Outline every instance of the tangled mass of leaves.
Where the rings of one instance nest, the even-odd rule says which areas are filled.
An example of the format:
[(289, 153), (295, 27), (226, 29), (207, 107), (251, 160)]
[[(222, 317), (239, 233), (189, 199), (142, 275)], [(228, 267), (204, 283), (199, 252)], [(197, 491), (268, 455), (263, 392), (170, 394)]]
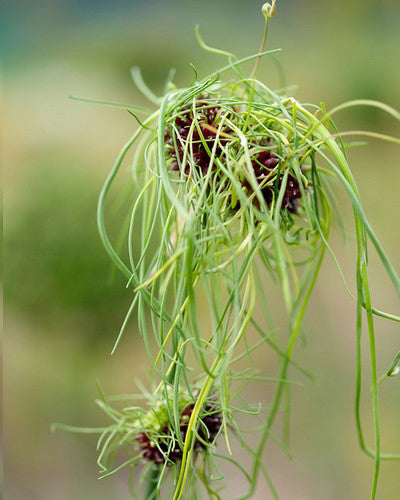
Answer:
[[(235, 129), (231, 130), (228, 125), (222, 126), (223, 121), (235, 123), (235, 128), (239, 125), (236, 121), (241, 112), (240, 105), (230, 110), (210, 105), (206, 95), (203, 102), (199, 99), (193, 108), (186, 106), (182, 113), (177, 115), (173, 124), (166, 127), (164, 137), (167, 147), (167, 153), (173, 160), (171, 170), (183, 171), (186, 176), (190, 176), (192, 165), (201, 175), (205, 176), (210, 168), (216, 178), (215, 182), (222, 183), (221, 174), (215, 161), (216, 157), (228, 169), (229, 157), (237, 157), (238, 150)], [(251, 158), (251, 165), (256, 180), (266, 204), (270, 206), (274, 196), (274, 186), (278, 192), (282, 184), (282, 177), (278, 167), (285, 164), (285, 159), (278, 156), (278, 145), (274, 146), (262, 126), (251, 135), (246, 136), (247, 144)], [(295, 213), (297, 209), (296, 199), (301, 197), (301, 193), (297, 179), (289, 174), (284, 193), (282, 208)], [(251, 183), (243, 177), (237, 176), (242, 188), (248, 196), (252, 191)], [(233, 209), (238, 203), (237, 199), (235, 204), (231, 198), (230, 205)], [(186, 147), (190, 141), (191, 151), (187, 155)], [(229, 190), (229, 186), (225, 182), (222, 189)], [(253, 203), (257, 203), (257, 198), (253, 196)], [(233, 147), (233, 154), (228, 148)], [(214, 160), (210, 164), (211, 156)]]
[[(334, 192), (341, 184), (353, 205), (357, 256), (355, 268), (357, 287), (357, 340), (360, 353), (363, 315), (367, 318), (371, 359), (370, 365), (375, 437), (375, 451), (365, 445), (360, 408), (361, 380), (361, 358), (358, 353), (356, 389), (356, 426), (362, 449), (375, 460), (372, 493), (375, 497), (381, 460), (399, 458), (381, 453), (377, 398), (378, 386), (373, 315), (399, 322), (399, 317), (377, 310), (371, 305), (366, 244), (371, 241), (396, 289), (400, 292), (400, 281), (361, 208), (358, 190), (347, 161), (345, 146), (330, 117), (341, 108), (362, 104), (378, 107), (400, 119), (399, 113), (374, 101), (355, 101), (328, 112), (322, 107), (303, 105), (283, 89), (273, 90), (253, 76), (261, 57), (273, 57), (277, 51), (266, 51), (238, 60), (233, 54), (206, 46), (197, 31), (200, 44), (209, 51), (228, 58), (228, 64), (186, 88), (178, 88), (168, 79), (165, 96), (158, 98), (145, 85), (137, 68), (132, 72), (137, 85), (156, 107), (154, 112), (127, 107), (140, 126), (123, 149), (101, 192), (98, 214), (100, 236), (113, 261), (133, 288), (132, 303), (115, 343), (116, 350), (134, 310), (157, 386), (132, 399), (147, 399), (146, 410), (123, 397), (122, 409), (116, 409), (104, 395), (98, 403), (114, 422), (110, 426), (99, 430), (99, 462), (104, 478), (125, 467), (140, 465), (132, 495), (139, 496), (147, 479), (146, 498), (182, 498), (188, 489), (199, 499), (198, 480), (210, 496), (219, 498), (216, 482), (224, 477), (220, 466), (225, 460), (236, 466), (247, 482), (248, 490), (243, 499), (253, 496), (259, 472), (264, 473), (274, 497), (278, 495), (261, 460), (284, 397), (288, 398), (289, 368), (306, 377), (310, 374), (294, 360), (294, 347), (326, 250), (336, 259), (328, 241), (332, 224), (338, 217)], [(127, 260), (114, 248), (105, 226), (105, 206), (112, 184), (127, 155), (134, 145), (133, 166), (134, 186), (141, 186), (137, 193), (132, 186), (132, 204), (126, 236)], [(278, 338), (273, 332), (274, 317), (269, 311), (264, 282), (272, 277), (280, 286), (289, 321), (289, 333)], [(251, 404), (243, 398), (243, 387), (253, 379), (276, 382), (275, 394), (267, 405)], [(279, 375), (262, 374), (252, 363), (252, 352), (263, 347), (269, 348), (280, 364)], [(258, 446), (249, 447), (238, 415), (256, 419)], [(249, 455), (252, 470), (245, 470), (232, 453), (231, 438)], [(113, 469), (112, 459), (121, 447), (129, 447), (129, 459)], [(264, 44), (269, 20), (274, 12), (274, 3), (262, 8), (267, 20)], [(261, 326), (254, 313), (258, 305), (267, 318)], [(223, 434), (226, 452), (217, 453), (216, 441)], [(208, 323), (199, 311), (200, 299), (207, 304)], [(235, 363), (248, 359), (249, 367), (238, 371)], [(256, 62), (249, 77), (245, 72), (246, 62)], [(397, 354), (388, 375), (393, 375), (399, 359)]]

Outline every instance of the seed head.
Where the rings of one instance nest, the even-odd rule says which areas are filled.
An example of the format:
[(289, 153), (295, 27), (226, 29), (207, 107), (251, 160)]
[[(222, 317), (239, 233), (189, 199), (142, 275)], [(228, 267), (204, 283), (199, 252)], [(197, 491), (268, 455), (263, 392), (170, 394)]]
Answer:
[[(212, 106), (208, 103), (206, 98), (199, 98), (194, 106), (185, 106), (167, 126), (164, 132), (164, 138), (166, 145), (166, 156), (171, 160), (170, 171), (181, 171), (186, 178), (204, 177), (210, 168), (212, 173), (211, 182), (216, 181), (219, 186), (225, 186), (228, 191), (231, 183), (222, 173), (218, 167), (218, 161), (228, 170), (230, 164), (227, 160), (228, 149), (237, 150), (239, 142), (234, 129), (228, 125), (221, 124), (223, 114), (227, 123), (238, 121), (238, 112), (235, 108), (213, 101)], [(277, 155), (278, 148), (269, 137), (257, 136), (259, 137), (248, 136), (248, 140), (251, 145), (251, 162), (256, 180), (260, 187), (261, 192), (267, 206), (271, 205), (275, 194), (281, 189), (283, 176), (279, 169), (286, 161)], [(297, 201), (302, 195), (298, 181), (294, 176), (289, 174), (287, 180), (281, 208), (292, 213), (297, 213), (298, 205)], [(252, 186), (243, 171), (237, 178), (246, 194), (252, 196), (253, 204), (260, 209), (260, 204)], [(240, 201), (231, 202), (230, 206), (235, 209), (240, 207)]]
[[(158, 438), (154, 437), (150, 438), (150, 433), (145, 431), (137, 435), (137, 441), (144, 460), (158, 464), (162, 464), (166, 462), (169, 464), (176, 463), (182, 459), (183, 452), (179, 445), (179, 441), (171, 424), (169, 423), (160, 430)], [(214, 403), (207, 403), (205, 406), (205, 415), (199, 419), (198, 436), (195, 440), (194, 445), (194, 450), (199, 451), (206, 448), (207, 444), (212, 444), (221, 428), (222, 422), (222, 415)], [(189, 421), (194, 408), (194, 402), (185, 407), (180, 416), (180, 425), (179, 429), (182, 441), (184, 442), (187, 434)]]

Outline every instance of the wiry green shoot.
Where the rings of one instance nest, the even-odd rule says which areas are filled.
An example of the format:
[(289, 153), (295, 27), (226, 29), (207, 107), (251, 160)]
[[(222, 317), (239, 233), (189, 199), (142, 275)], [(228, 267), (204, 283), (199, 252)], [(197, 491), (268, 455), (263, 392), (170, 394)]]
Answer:
[[(152, 364), (157, 385), (151, 395), (152, 401), (164, 401), (169, 430), (173, 428), (182, 458), (170, 468), (167, 455), (164, 464), (155, 467), (147, 464), (137, 479), (135, 494), (142, 488), (145, 474), (149, 474), (147, 498), (155, 498), (167, 482), (168, 498), (182, 499), (187, 488), (200, 480), (210, 497), (219, 498), (219, 483), (223, 476), (218, 464), (224, 460), (235, 464), (247, 480), (249, 491), (241, 498), (250, 498), (255, 491), (259, 471), (265, 475), (274, 497), (278, 495), (263, 465), (263, 453), (285, 399), (285, 407), (290, 409), (289, 370), (310, 374), (292, 359), (304, 316), (326, 252), (332, 256), (344, 280), (343, 274), (329, 241), (331, 228), (340, 218), (333, 193), (340, 184), (347, 194), (353, 208), (357, 250), (355, 295), (345, 286), (357, 302), (357, 370), (355, 412), (360, 446), (375, 462), (371, 498), (375, 498), (381, 460), (400, 459), (399, 455), (384, 454), (380, 448), (380, 436), (374, 314), (398, 322), (400, 317), (373, 308), (368, 275), (368, 242), (372, 243), (383, 266), (400, 295), (400, 281), (363, 211), (357, 186), (349, 166), (342, 137), (353, 134), (400, 142), (396, 139), (372, 132), (338, 132), (331, 116), (343, 108), (361, 105), (377, 107), (400, 120), (400, 114), (388, 106), (374, 101), (353, 101), (326, 112), (323, 106), (305, 105), (281, 91), (276, 91), (254, 78), (259, 58), (272, 56), (276, 51), (266, 51), (238, 60), (230, 53), (207, 46), (196, 32), (203, 49), (228, 58), (228, 64), (186, 88), (176, 88), (169, 77), (164, 95), (159, 97), (146, 87), (139, 71), (135, 68), (131, 73), (138, 86), (156, 107), (153, 112), (121, 104), (136, 120), (138, 128), (121, 152), (102, 190), (98, 208), (98, 222), (101, 238), (114, 263), (124, 274), (133, 294), (132, 303), (115, 343), (113, 352), (119, 344), (131, 316), (136, 313), (140, 332)], [(133, 405), (117, 412), (104, 400), (99, 403), (114, 424), (99, 431), (99, 465), (105, 478), (125, 466), (133, 467), (142, 458), (137, 445), (137, 432), (149, 430), (138, 416), (139, 408)], [(132, 175), (136, 189), (126, 237), (127, 260), (116, 251), (107, 233), (105, 221), (106, 202), (111, 187), (128, 154), (134, 148)], [(276, 384), (275, 394), (269, 408), (258, 408), (255, 415), (258, 425), (259, 443), (255, 450), (249, 448), (234, 417), (234, 399), (250, 379)], [(373, 449), (366, 445), (361, 424), (361, 340), (364, 316), (369, 337), (372, 405), (375, 442)], [(212, 400), (223, 416), (218, 442), (225, 442), (226, 454), (217, 451), (214, 443), (205, 443), (202, 454), (195, 448), (206, 406)], [(262, 284), (268, 276), (279, 283), (289, 320), (288, 335), (277, 334)], [(275, 352), (280, 368), (279, 375), (256, 372), (252, 358), (254, 351), (264, 346)], [(252, 470), (245, 470), (232, 455), (231, 439), (236, 439), (252, 459)], [(106, 463), (124, 444), (133, 447), (128, 460), (111, 470)], [(182, 393), (193, 403), (184, 440), (179, 431), (182, 414)], [(199, 307), (201, 297), (206, 298), (210, 328), (206, 331)], [(265, 327), (256, 320), (254, 312), (259, 307), (265, 312)], [(250, 369), (236, 372), (235, 363), (247, 359)], [(259, 335), (259, 341), (250, 340), (246, 334), (251, 326)], [(282, 446), (285, 451), (289, 427), (285, 425)], [(164, 434), (153, 437), (158, 445), (168, 439)], [(257, 63), (249, 78), (246, 62)], [(398, 355), (387, 373), (395, 375)], [(139, 247), (140, 258), (134, 258)]]

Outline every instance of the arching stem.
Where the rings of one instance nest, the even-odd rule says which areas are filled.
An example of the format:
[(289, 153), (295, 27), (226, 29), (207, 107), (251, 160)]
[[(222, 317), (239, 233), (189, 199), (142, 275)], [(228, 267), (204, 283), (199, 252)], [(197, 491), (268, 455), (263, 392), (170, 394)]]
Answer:
[(256, 60), (253, 67), (252, 71), (250, 75), (250, 79), (254, 77), (256, 73), (261, 59), (261, 55), (264, 51), (266, 40), (268, 35), (269, 19), (274, 16), (275, 10), (275, 0), (273, 0), (271, 4), (265, 3), (262, 8), (262, 12), (265, 18), (265, 27), (264, 31), (263, 38), (259, 51), (259, 55)]

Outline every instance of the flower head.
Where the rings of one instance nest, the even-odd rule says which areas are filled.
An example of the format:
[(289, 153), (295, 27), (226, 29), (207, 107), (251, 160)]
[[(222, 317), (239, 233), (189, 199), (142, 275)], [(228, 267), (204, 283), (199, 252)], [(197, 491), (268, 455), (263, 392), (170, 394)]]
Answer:
[[(171, 422), (168, 422), (157, 434), (149, 430), (145, 430), (139, 433), (136, 439), (143, 458), (147, 461), (153, 462), (156, 464), (162, 464), (166, 462), (169, 464), (175, 463), (182, 459), (183, 451), (179, 445), (179, 441)], [(222, 424), (222, 415), (217, 406), (213, 403), (209, 402), (205, 406), (203, 414), (200, 418), (200, 424), (197, 432), (198, 436), (194, 442), (194, 450), (199, 451), (206, 448), (208, 444), (212, 444), (219, 432)], [(190, 418), (194, 408), (194, 403), (190, 403), (180, 414), (179, 427), (180, 436), (183, 443), (186, 438)]]
[[(210, 183), (215, 182), (227, 191), (232, 190), (232, 184), (225, 174), (224, 168), (234, 174), (245, 194), (252, 197), (253, 204), (260, 210), (260, 204), (249, 178), (248, 166), (245, 160), (245, 152), (238, 134), (238, 130), (245, 128), (245, 139), (255, 179), (267, 206), (270, 207), (276, 195), (282, 187), (283, 169), (288, 168), (286, 159), (278, 153), (279, 145), (272, 138), (275, 131), (272, 124), (270, 133), (264, 125), (262, 133), (247, 126), (251, 115), (251, 106), (246, 100), (241, 104), (225, 104), (222, 99), (209, 99), (205, 96), (198, 97), (192, 106), (186, 105), (168, 120), (164, 133), (167, 158), (170, 162), (170, 170), (181, 172), (185, 177), (194, 180), (203, 179), (211, 169)], [(299, 182), (294, 175), (288, 173), (281, 209), (297, 214), (298, 201), (302, 196)], [(255, 118), (262, 123), (268, 121), (268, 117), (258, 113)], [(234, 202), (229, 198), (231, 208), (240, 208), (237, 195)]]

